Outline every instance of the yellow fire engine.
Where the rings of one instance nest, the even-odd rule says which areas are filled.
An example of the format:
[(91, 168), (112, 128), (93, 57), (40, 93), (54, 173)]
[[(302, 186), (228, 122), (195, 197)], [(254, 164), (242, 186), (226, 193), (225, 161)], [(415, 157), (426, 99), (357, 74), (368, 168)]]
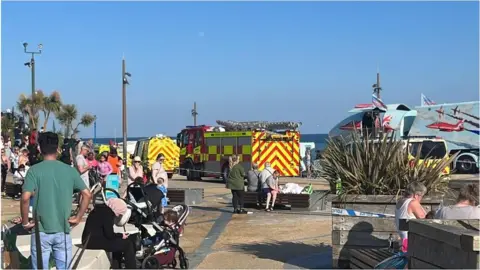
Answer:
[(169, 178), (172, 177), (174, 172), (178, 169), (179, 163), (179, 153), (180, 149), (170, 137), (162, 135), (157, 135), (157, 136), (144, 139), (138, 140), (135, 147), (134, 156), (138, 156), (141, 158), (143, 165), (147, 167), (150, 171), (152, 166), (156, 161), (158, 154), (162, 153), (165, 157), (164, 168), (167, 172)]
[(237, 155), (245, 170), (250, 170), (252, 163), (257, 163), (262, 170), (267, 162), (283, 176), (298, 176), (300, 172), (300, 134), (298, 130), (300, 123), (288, 122), (248, 122), (216, 121), (223, 127), (197, 126), (188, 126), (177, 135), (177, 144), (180, 148), (180, 174), (186, 176), (189, 181), (203, 177), (221, 177), (225, 180), (229, 169), (228, 158), (233, 155)]

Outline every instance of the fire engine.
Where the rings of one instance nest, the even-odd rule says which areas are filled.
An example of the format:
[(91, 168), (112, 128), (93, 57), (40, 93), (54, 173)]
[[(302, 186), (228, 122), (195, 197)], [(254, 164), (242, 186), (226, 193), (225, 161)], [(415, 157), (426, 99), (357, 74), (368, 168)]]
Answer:
[(267, 162), (283, 176), (298, 176), (300, 172), (300, 134), (298, 129), (302, 123), (288, 122), (265, 122), (259, 121), (251, 122), (217, 121), (220, 126), (188, 126), (177, 135), (177, 144), (180, 149), (180, 175), (187, 176), (187, 180), (194, 180), (203, 177), (222, 177), (225, 182), (229, 167), (228, 160), (230, 156), (237, 155), (242, 165), (246, 171), (251, 168), (252, 162), (257, 164), (262, 170)]

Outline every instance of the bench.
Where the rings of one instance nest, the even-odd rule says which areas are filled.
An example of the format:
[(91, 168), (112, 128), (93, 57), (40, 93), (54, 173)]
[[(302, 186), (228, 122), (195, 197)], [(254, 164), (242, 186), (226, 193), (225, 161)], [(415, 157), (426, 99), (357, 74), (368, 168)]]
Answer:
[[(286, 194), (278, 193), (275, 203), (276, 206), (282, 206), (286, 208), (291, 210), (308, 211), (312, 211), (325, 210), (326, 201), (326, 197), (328, 193), (328, 190), (316, 190), (309, 194)], [(244, 203), (246, 207), (252, 206), (256, 206), (258, 194), (257, 192), (252, 192), (246, 191), (244, 197)], [(262, 196), (262, 203), (265, 203), (266, 199), (266, 196)]]
[(167, 197), (169, 198), (169, 203), (179, 204), (194, 205), (202, 203), (204, 198), (204, 189), (202, 188), (170, 188), (172, 189), (168, 189)]
[(362, 248), (358, 249), (350, 249), (350, 258), (349, 263), (351, 269), (373, 269), (377, 264), (386, 259), (394, 255), (394, 252), (393, 252), (387, 248)]

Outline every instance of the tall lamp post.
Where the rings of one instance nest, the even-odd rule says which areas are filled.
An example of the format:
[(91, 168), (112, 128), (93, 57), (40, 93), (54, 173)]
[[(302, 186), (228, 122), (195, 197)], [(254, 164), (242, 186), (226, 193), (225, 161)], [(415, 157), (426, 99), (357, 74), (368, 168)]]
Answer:
[(123, 149), (124, 169), (123, 182), (124, 180), (124, 185), (126, 185), (128, 181), (127, 170), (127, 159), (128, 161), (127, 152), (127, 115), (126, 110), (127, 112), (126, 103), (126, 88), (128, 84), (129, 86), (128, 78), (132, 76), (131, 75), (130, 73), (126, 72), (126, 65), (125, 58), (123, 58), (122, 61), (122, 117)]
[(28, 43), (24, 42), (26, 43), (23, 43), (24, 51), (24, 53), (29, 54), (31, 54), (31, 58), (29, 62), (24, 63), (24, 65), (29, 67), (31, 70), (31, 76), (32, 98), (35, 94), (35, 57), (34, 59), (35, 54), (41, 54), (42, 52), (43, 46), (42, 44), (38, 44), (38, 50), (36, 51), (27, 51)]

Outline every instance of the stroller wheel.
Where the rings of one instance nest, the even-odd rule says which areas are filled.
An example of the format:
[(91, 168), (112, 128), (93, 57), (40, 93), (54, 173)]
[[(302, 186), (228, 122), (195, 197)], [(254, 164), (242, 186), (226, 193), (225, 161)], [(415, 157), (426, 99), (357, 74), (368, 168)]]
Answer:
[(172, 262), (171, 267), (171, 268), (175, 269), (177, 265), (177, 262), (175, 258)]
[(147, 259), (146, 257), (142, 263), (142, 269), (160, 269), (160, 266), (158, 261), (156, 257), (154, 256), (148, 256)]
[(189, 269), (189, 263), (187, 258), (183, 256), (180, 259), (180, 269)]

